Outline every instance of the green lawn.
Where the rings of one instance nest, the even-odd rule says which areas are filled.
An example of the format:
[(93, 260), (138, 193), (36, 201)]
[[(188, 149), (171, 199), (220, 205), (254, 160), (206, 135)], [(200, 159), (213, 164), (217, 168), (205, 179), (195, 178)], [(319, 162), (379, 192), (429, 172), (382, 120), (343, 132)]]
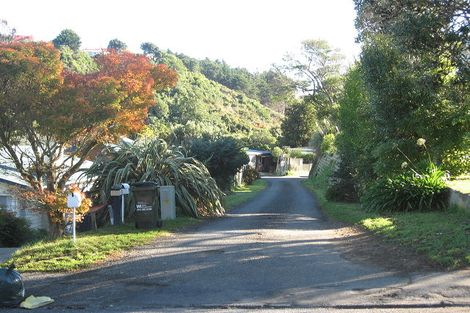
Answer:
[(327, 188), (327, 176), (329, 171), (324, 171), (323, 175), (304, 181), (305, 185), (315, 193), (326, 215), (335, 220), (358, 225), (368, 230), (382, 235), (395, 243), (411, 247), (423, 254), (436, 263), (449, 269), (461, 268), (470, 265), (470, 214), (461, 210), (452, 208), (444, 212), (410, 213), (395, 213), (387, 215), (381, 215), (365, 211), (357, 204), (332, 202), (327, 200), (324, 195)]
[(470, 177), (468, 176), (464, 177), (460, 177), (454, 180), (448, 181), (447, 184), (449, 187), (462, 193), (466, 194), (470, 194)]
[(25, 246), (18, 250), (6, 264), (14, 263), (20, 272), (61, 272), (87, 268), (95, 264), (103, 261), (114, 255), (117, 255), (125, 250), (148, 243), (158, 237), (167, 235), (173, 231), (181, 227), (192, 224), (197, 223), (198, 220), (190, 218), (177, 218), (176, 220), (164, 222), (164, 227), (159, 230), (138, 230), (132, 225), (127, 225), (102, 228), (96, 231), (92, 231), (84, 233), (79, 233), (75, 244), (68, 238), (63, 238), (52, 241), (42, 241), (29, 245)]
[(231, 193), (224, 198), (224, 207), (229, 210), (233, 208), (246, 202), (256, 196), (256, 195), (267, 187), (267, 182), (261, 179), (257, 179), (252, 185), (246, 185), (238, 187)]

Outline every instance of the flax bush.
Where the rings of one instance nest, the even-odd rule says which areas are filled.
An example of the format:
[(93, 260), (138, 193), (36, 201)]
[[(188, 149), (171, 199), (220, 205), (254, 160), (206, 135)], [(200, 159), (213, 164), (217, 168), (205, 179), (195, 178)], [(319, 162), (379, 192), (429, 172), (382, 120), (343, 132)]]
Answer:
[(427, 169), (421, 173), (417, 173), (412, 171), (392, 177), (379, 180), (367, 189), (361, 200), (365, 208), (370, 211), (390, 212), (403, 211), (401, 212), (416, 211), (422, 211), (443, 210), (447, 208), (447, 188), (444, 181), (445, 172), (430, 162)]
[(174, 185), (176, 194), (176, 205), (190, 216), (197, 217), (201, 214), (216, 215), (224, 214), (224, 210), (221, 204), (222, 193), (207, 169), (202, 163), (194, 158), (186, 156), (179, 147), (169, 147), (163, 140), (157, 140), (138, 142), (131, 144), (122, 144), (116, 147), (106, 148), (86, 173), (90, 180), (94, 180), (92, 192), (100, 194), (102, 202), (108, 200), (111, 187), (115, 184), (150, 181), (163, 185)]

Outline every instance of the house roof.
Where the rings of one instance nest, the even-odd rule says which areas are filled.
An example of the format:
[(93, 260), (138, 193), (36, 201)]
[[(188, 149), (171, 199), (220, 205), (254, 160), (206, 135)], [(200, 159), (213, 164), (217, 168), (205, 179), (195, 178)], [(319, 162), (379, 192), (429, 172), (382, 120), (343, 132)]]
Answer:
[[(28, 182), (23, 179), (20, 174), (14, 166), (13, 162), (7, 158), (0, 156), (0, 182), (12, 185), (18, 185), (28, 187), (30, 186)], [(68, 183), (85, 183), (85, 181), (81, 175), (81, 171), (88, 169), (93, 163), (93, 161), (85, 160), (81, 166), (79, 171), (73, 174), (68, 181)], [(75, 160), (70, 159), (66, 160), (66, 156), (62, 156), (59, 160), (59, 164), (61, 161), (66, 166), (71, 166)], [(25, 156), (24, 159), (25, 164), (29, 163), (29, 161)], [(29, 149), (23, 147), (23, 151), (27, 151)]]
[(0, 182), (12, 185), (16, 185), (28, 187), (29, 185), (26, 181), (22, 179), (20, 175), (16, 169), (8, 166), (2, 165), (0, 165)]
[(270, 156), (273, 154), (270, 151), (264, 150), (249, 149), (245, 152), (249, 155), (253, 155)]

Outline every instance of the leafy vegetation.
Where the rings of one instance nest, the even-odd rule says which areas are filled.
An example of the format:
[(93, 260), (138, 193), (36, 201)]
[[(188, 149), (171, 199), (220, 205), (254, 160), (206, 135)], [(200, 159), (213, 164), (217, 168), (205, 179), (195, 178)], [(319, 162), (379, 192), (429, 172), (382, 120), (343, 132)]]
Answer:
[[(290, 148), (289, 150), (288, 148), (288, 153), (289, 157), (294, 158), (299, 158), (303, 159), (303, 162), (306, 163), (312, 163), (315, 158), (315, 153), (311, 152), (306, 152), (301, 149)], [(283, 153), (279, 154), (275, 157), (278, 157)]]
[(82, 74), (86, 74), (96, 72), (98, 71), (98, 65), (95, 60), (86, 53), (86, 52), (78, 50), (76, 51), (67, 46), (61, 46), (60, 49), (60, 56), (62, 63), (63, 61), (64, 66), (68, 71), (77, 73)]
[(235, 187), (231, 193), (224, 197), (224, 207), (228, 210), (232, 209), (252, 199), (267, 187), (267, 182), (261, 179), (257, 179), (253, 184), (249, 185), (244, 185)]
[(151, 44), (147, 43), (142, 45), (145, 53), (156, 62), (161, 62), (178, 71), (179, 80), (176, 87), (163, 93), (158, 94), (158, 105), (150, 111), (150, 124), (143, 133), (144, 136), (161, 138), (177, 145), (190, 146), (190, 142), (205, 135), (210, 137), (231, 136), (237, 139), (243, 140), (246, 145), (270, 146), (275, 144), (279, 135), (279, 128), (281, 115), (264, 106), (257, 101), (249, 98), (241, 92), (237, 92), (209, 79), (201, 73), (190, 71), (180, 59), (172, 53), (164, 52)]
[(358, 12), (357, 23), (363, 45), (361, 60), (364, 81), (369, 97), (373, 125), (378, 135), (373, 143), (373, 154), (378, 157), (373, 163), (374, 169), (378, 175), (386, 175), (400, 170), (400, 159), (397, 147), (407, 155), (413, 163), (418, 163), (424, 156), (414, 148), (414, 142), (419, 138), (426, 138), (431, 149), (429, 153), (435, 163), (441, 163), (444, 157), (451, 151), (468, 149), (470, 122), (468, 113), (470, 104), (468, 54), (469, 15), (467, 1), (455, 1), (450, 4), (431, 0), (412, 2), (377, 1), (355, 1)]
[(392, 211), (400, 211), (404, 212), (413, 211), (420, 211), (443, 210), (447, 208), (447, 187), (444, 181), (444, 172), (431, 164), (429, 168), (424, 172), (418, 174), (413, 172), (402, 174), (392, 178), (383, 179), (376, 182), (366, 190), (364, 195), (361, 199), (366, 210), (383, 212)]
[(127, 44), (122, 41), (116, 38), (111, 40), (110, 40), (107, 47), (108, 50), (113, 50), (119, 52), (120, 52), (127, 49)]
[(210, 80), (214, 81), (230, 89), (241, 92), (250, 98), (257, 100), (264, 105), (278, 112), (283, 113), (285, 109), (292, 101), (294, 97), (296, 85), (294, 81), (276, 69), (271, 69), (261, 73), (252, 73), (243, 68), (233, 68), (223, 61), (218, 60), (214, 61), (208, 59), (200, 60), (195, 59), (180, 53), (172, 53), (168, 51), (182, 61), (185, 66), (192, 72), (196, 73), (200, 73)]
[[(387, 202), (393, 202), (393, 207), (401, 209), (408, 205), (425, 211), (425, 205), (434, 206), (434, 199), (442, 197), (441, 182), (430, 182), (436, 172), (420, 177), (407, 174), (408, 169), (402, 169), (403, 154), (409, 163), (421, 168), (438, 165), (452, 176), (468, 173), (470, 169), (469, 157), (470, 129), (469, 105), (468, 36), (469, 15), (465, 1), (456, 1), (451, 4), (432, 1), (405, 2), (357, 0), (355, 4), (358, 12), (356, 23), (363, 48), (360, 61), (349, 70), (345, 78), (344, 90), (339, 100), (338, 128), (340, 132), (335, 141), (341, 161), (338, 169), (331, 179), (339, 186), (332, 186), (329, 196), (341, 200), (341, 190), (356, 191), (356, 197), (365, 193), (364, 199), (371, 205), (371, 197), (382, 204), (373, 207), (385, 209)], [(415, 143), (420, 138), (426, 138), (429, 148), (416, 149)], [(397, 197), (405, 201), (398, 204)], [(405, 186), (409, 189), (409, 193), (404, 192)]]
[(260, 174), (255, 169), (250, 166), (247, 166), (243, 171), (243, 175), (242, 179), (244, 184), (249, 185), (253, 184), (256, 180), (260, 179)]
[(52, 42), (56, 48), (64, 47), (68, 47), (74, 51), (78, 51), (81, 45), (81, 40), (77, 33), (70, 29), (65, 29), (60, 32), (60, 33)]
[(14, 213), (8, 211), (0, 208), (0, 247), (18, 247), (24, 244), (29, 241), (33, 240), (38, 235), (38, 231), (31, 229), (27, 221), (22, 218), (16, 217)]
[(92, 192), (100, 195), (103, 203), (107, 202), (112, 186), (116, 184), (151, 181), (161, 185), (175, 185), (176, 205), (184, 211), (187, 215), (195, 217), (201, 215), (218, 215), (224, 212), (221, 202), (223, 193), (219, 189), (205, 166), (195, 158), (187, 157), (178, 147), (169, 147), (164, 141), (156, 139), (152, 141), (137, 142), (133, 144), (122, 143), (120, 146), (107, 148), (99, 155), (92, 166), (87, 170), (86, 174), (93, 183)]
[[(311, 142), (319, 155), (321, 154), (320, 146), (323, 140), (324, 135), (336, 132), (335, 124), (337, 119), (338, 98), (342, 88), (342, 79), (340, 73), (340, 65), (343, 57), (338, 51), (334, 49), (324, 40), (309, 40), (303, 42), (300, 57), (288, 56), (284, 59), (284, 64), (280, 67), (286, 72), (291, 73), (298, 77), (297, 84), (297, 88), (302, 92), (303, 96), (300, 102), (289, 107), (286, 111), (286, 116), (282, 124), (283, 135), (282, 144), (290, 146), (305, 146)], [(316, 135), (320, 139), (312, 143), (312, 138)]]
[(61, 272), (70, 271), (88, 268), (106, 260), (106, 259), (115, 257), (124, 251), (139, 246), (147, 244), (159, 237), (165, 236), (181, 227), (192, 224), (197, 223), (197, 220), (190, 218), (180, 218), (175, 220), (165, 221), (163, 229), (144, 231), (136, 229), (133, 225), (125, 225), (102, 228), (96, 231), (92, 231), (77, 235), (77, 240), (75, 244), (68, 238), (63, 238), (50, 241), (42, 241), (23, 247), (19, 250), (8, 260), (3, 265), (14, 263), (19, 271), (24, 272)]
[(452, 173), (456, 177), (463, 174), (464, 175), (470, 173), (470, 141), (464, 145), (469, 148), (457, 149), (447, 151), (442, 161), (442, 168)]
[(244, 165), (248, 164), (249, 160), (248, 155), (241, 149), (243, 148), (239, 142), (232, 138), (223, 138), (213, 139), (206, 137), (195, 139), (192, 143), (189, 152), (189, 154), (205, 164), (211, 175), (215, 180), (220, 188), (225, 191), (229, 191), (233, 185), (233, 181), (234, 177)]
[(433, 212), (387, 212), (386, 215), (371, 211), (366, 211), (360, 204), (329, 201), (325, 196), (329, 183), (329, 178), (334, 168), (331, 164), (314, 177), (304, 181), (304, 184), (314, 192), (322, 208), (328, 217), (343, 222), (359, 225), (365, 229), (383, 236), (394, 243), (407, 246), (426, 256), (435, 263), (450, 269), (455, 269), (470, 265), (470, 242), (469, 238), (470, 220), (470, 213), (453, 208), (445, 211)]
[[(111, 142), (124, 135), (137, 132), (143, 127), (149, 107), (155, 105), (154, 91), (172, 87), (176, 83), (177, 75), (165, 65), (154, 65), (144, 56), (125, 52), (119, 53), (111, 52), (99, 55), (94, 59), (100, 70), (89, 75), (63, 70), (64, 64), (60, 58), (60, 51), (48, 43), (36, 42), (12, 43), (0, 43), (0, 65), (2, 92), (0, 99), (0, 149), (4, 158), (11, 162), (21, 176), (38, 195), (38, 199), (43, 199), (41, 208), (49, 212), (56, 212), (57, 205), (65, 202), (63, 198), (67, 182), (99, 145)], [(55, 227), (51, 229), (51, 235), (60, 235), (60, 228), (55, 214), (49, 214), (50, 221)]]

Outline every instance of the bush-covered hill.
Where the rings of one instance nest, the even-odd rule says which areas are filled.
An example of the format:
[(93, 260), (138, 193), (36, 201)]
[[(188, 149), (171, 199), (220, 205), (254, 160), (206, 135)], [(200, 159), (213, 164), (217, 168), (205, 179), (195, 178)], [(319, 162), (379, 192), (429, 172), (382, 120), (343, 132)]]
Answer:
[(251, 99), (242, 93), (228, 88), (205, 77), (202, 73), (190, 71), (176, 55), (158, 50), (145, 52), (156, 62), (164, 63), (177, 70), (179, 79), (176, 87), (158, 95), (158, 105), (151, 111), (150, 124), (144, 135), (160, 137), (180, 144), (197, 137), (205, 135), (215, 135), (230, 136), (241, 139), (249, 146), (263, 148), (274, 145), (279, 134), (279, 128), (282, 115), (262, 105), (259, 101)]

